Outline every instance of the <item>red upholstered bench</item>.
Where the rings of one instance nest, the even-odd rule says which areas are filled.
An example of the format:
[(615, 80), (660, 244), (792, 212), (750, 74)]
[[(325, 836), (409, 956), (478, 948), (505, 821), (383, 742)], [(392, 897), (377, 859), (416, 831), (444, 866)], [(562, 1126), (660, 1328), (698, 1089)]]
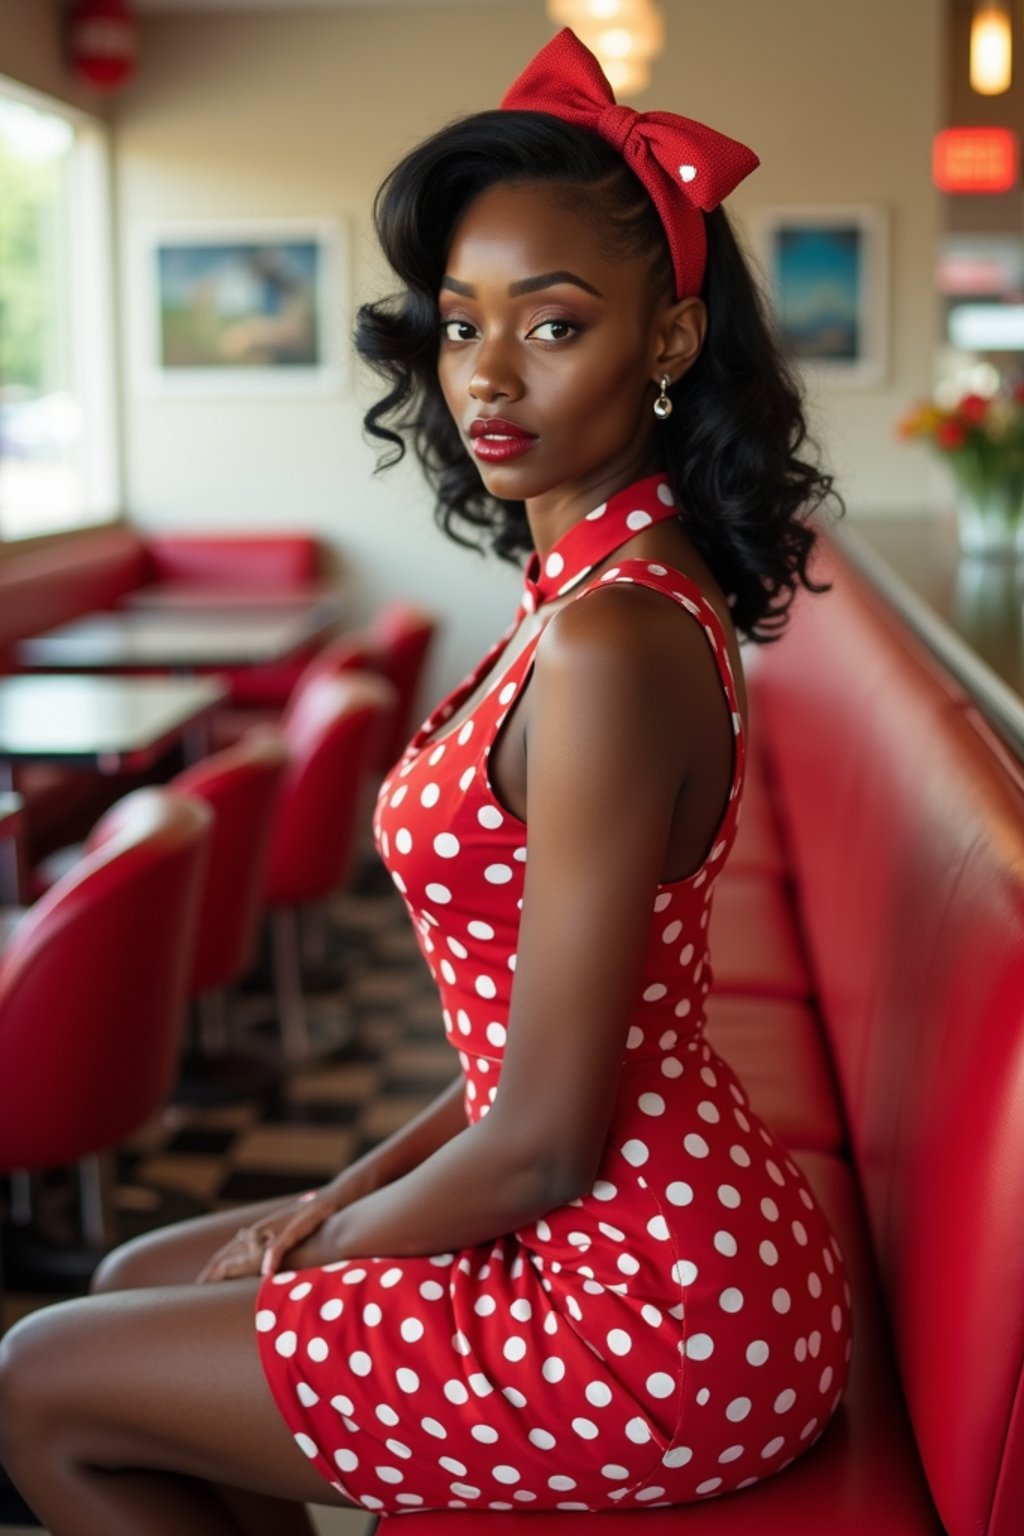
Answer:
[[(148, 537), (121, 525), (6, 553), (0, 563), (0, 672), (17, 671), (17, 642), (94, 610), (115, 609), (126, 595), (149, 582), (248, 586), (302, 588), (321, 575), (322, 549), (315, 536), (298, 533), (246, 535), (161, 535)], [(117, 775), (106, 779), (88, 772), (31, 764), (16, 769), (16, 787), (25, 799), (31, 860), (84, 836), (102, 810), (133, 785)], [(249, 703), (283, 705), (314, 646), (283, 663), (229, 674), (234, 698)]]
[(695, 1504), (600, 1514), (459, 1508), (408, 1514), (421, 1536), (624, 1536), (668, 1532), (702, 1536), (1022, 1536), (1024, 1521), (1024, 774), (968, 702), (825, 536), (814, 573), (836, 583), (824, 598), (802, 593), (784, 639), (746, 655), (750, 702), (750, 773), (736, 845), (721, 878), (710, 926), (714, 984), (708, 1000), (708, 1039), (737, 1070), (759, 1112), (788, 1145), (833, 1221), (851, 1272), (854, 1335), (849, 1386), (818, 1443), (761, 1483)]

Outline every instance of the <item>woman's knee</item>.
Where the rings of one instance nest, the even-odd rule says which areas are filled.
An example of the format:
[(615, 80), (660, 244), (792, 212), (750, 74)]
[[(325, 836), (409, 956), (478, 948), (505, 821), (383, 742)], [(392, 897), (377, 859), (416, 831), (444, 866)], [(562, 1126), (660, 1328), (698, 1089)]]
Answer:
[(67, 1347), (70, 1333), (77, 1331), (80, 1309), (86, 1304), (82, 1298), (42, 1307), (14, 1324), (0, 1340), (0, 1462), (10, 1467), (19, 1461), (21, 1448), (47, 1441), (46, 1425), (49, 1406), (61, 1398), (60, 1379), (69, 1365)]

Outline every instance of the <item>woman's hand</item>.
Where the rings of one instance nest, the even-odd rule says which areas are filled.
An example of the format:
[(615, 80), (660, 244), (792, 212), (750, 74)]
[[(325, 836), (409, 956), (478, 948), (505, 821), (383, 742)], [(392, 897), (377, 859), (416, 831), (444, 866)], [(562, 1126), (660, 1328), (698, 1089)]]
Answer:
[(241, 1227), (235, 1237), (213, 1254), (196, 1279), (201, 1283), (274, 1273), (279, 1268), (282, 1255), (296, 1244), (317, 1231), (326, 1220), (344, 1204), (344, 1199), (333, 1184), (322, 1189), (307, 1191), (276, 1213), (249, 1227)]

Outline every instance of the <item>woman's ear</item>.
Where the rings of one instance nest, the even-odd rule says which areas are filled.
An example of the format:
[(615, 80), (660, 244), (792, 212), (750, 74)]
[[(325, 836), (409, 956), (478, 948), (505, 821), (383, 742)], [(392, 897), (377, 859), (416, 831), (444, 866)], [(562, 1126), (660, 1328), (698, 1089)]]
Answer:
[(667, 373), (673, 383), (683, 376), (697, 359), (703, 344), (707, 327), (707, 314), (704, 302), (698, 297), (688, 297), (664, 308), (656, 320), (654, 336), (655, 345), (654, 372), (659, 378)]

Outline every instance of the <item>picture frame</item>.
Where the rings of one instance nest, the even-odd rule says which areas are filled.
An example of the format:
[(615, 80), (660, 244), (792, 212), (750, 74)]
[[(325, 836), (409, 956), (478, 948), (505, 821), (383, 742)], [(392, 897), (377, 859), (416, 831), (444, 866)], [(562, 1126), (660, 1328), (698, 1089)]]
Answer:
[(860, 204), (796, 204), (765, 206), (755, 212), (752, 222), (755, 243), (763, 270), (765, 291), (774, 312), (785, 353), (808, 379), (839, 386), (868, 387), (884, 381), (888, 372), (888, 211), (881, 203)]
[(350, 241), (347, 221), (340, 217), (204, 220), (140, 224), (135, 233), (135, 265), (137, 280), (136, 371), (147, 393), (184, 396), (338, 395), (350, 381), (349, 325)]

